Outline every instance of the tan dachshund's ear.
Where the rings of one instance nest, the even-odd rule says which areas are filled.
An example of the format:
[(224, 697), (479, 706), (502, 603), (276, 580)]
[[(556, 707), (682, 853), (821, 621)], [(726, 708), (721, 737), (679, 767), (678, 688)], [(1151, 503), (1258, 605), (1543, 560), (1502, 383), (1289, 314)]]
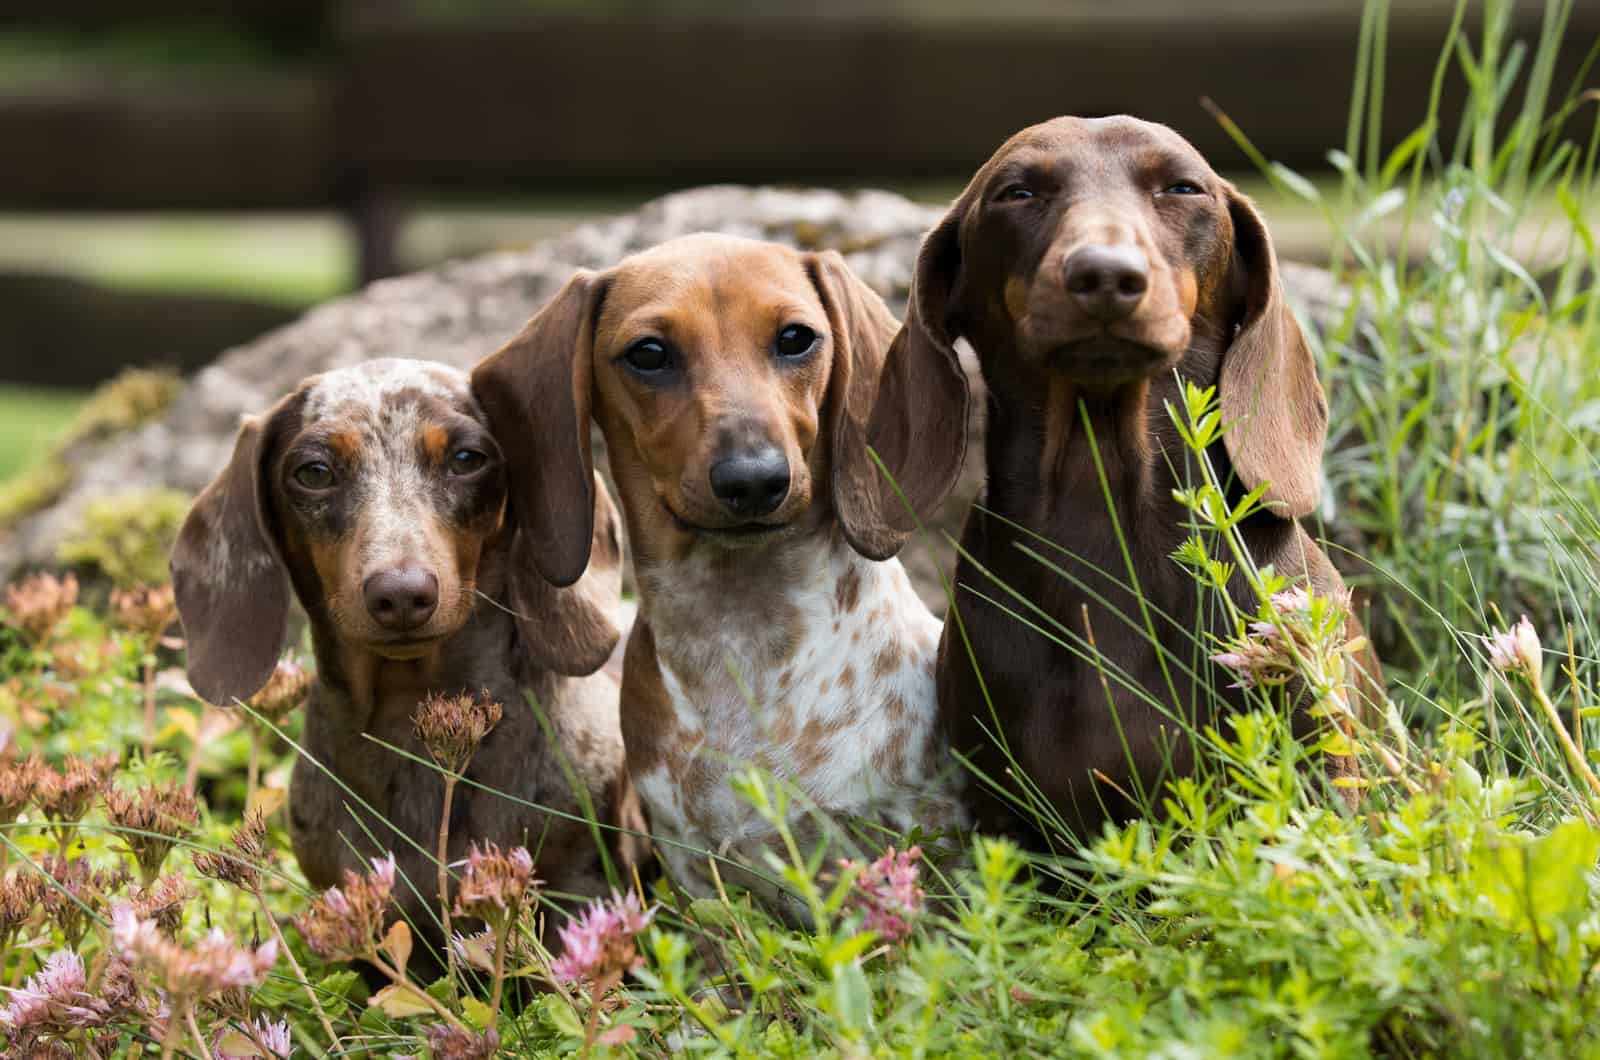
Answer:
[(1241, 270), (1247, 304), (1238, 332), (1224, 355), (1219, 386), (1223, 419), (1233, 425), (1225, 433), (1226, 449), (1235, 471), (1247, 489), (1270, 483), (1262, 499), (1268, 508), (1284, 518), (1304, 517), (1316, 509), (1321, 493), (1321, 463), (1327, 428), (1328, 410), (1309, 344), (1286, 303), (1271, 240), (1263, 221), (1247, 198), (1230, 188), (1227, 193), (1234, 234), (1234, 267)]
[(206, 702), (224, 704), (251, 696), (267, 683), (286, 641), (290, 590), (287, 571), (281, 556), (271, 498), (271, 462), (282, 439), (296, 431), (305, 396), (303, 390), (281, 401), (268, 415), (247, 420), (239, 432), (229, 465), (200, 493), (182, 525), (169, 564), (187, 645), (189, 682)]
[(580, 578), (589, 562), (595, 503), (593, 465), (590, 436), (593, 325), (606, 284), (596, 273), (580, 269), (554, 298), (505, 346), (479, 363), (472, 373), (471, 388), (505, 457), (508, 474), (508, 514), (525, 538), (525, 556), (553, 586), (570, 586)]
[(616, 507), (598, 474), (593, 479), (594, 500), (593, 529), (586, 571), (574, 584), (562, 588), (552, 584), (537, 572), (533, 556), (528, 554), (533, 539), (520, 527), (512, 540), (509, 580), (511, 609), (516, 613), (519, 634), (533, 662), (545, 669), (569, 676), (587, 676), (604, 666), (621, 636), (615, 619), (621, 604), (622, 523)]
[[(906, 326), (899, 329), (881, 298), (854, 274), (836, 252), (817, 254), (814, 267), (837, 343), (829, 397), (833, 410), (833, 497), (842, 528), (854, 549), (871, 559), (886, 559), (900, 550), (919, 519), (930, 517), (959, 477), (965, 452), (968, 393), (966, 379), (943, 325), (943, 296), (936, 293), (929, 300), (938, 303), (937, 332), (924, 328), (917, 303), (923, 268), (920, 262)], [(880, 468), (868, 451), (870, 446), (884, 466)], [(936, 275), (927, 282), (938, 286), (944, 278)]]

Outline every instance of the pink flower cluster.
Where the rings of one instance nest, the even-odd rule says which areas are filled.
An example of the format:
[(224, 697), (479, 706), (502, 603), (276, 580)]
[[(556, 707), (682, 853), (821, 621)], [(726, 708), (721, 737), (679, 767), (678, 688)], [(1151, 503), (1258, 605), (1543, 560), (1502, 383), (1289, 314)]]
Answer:
[(217, 1030), (211, 1046), (213, 1060), (261, 1060), (261, 1049), (265, 1049), (270, 1056), (287, 1060), (294, 1053), (290, 1027), (286, 1020), (271, 1022), (264, 1016), (259, 1016), (254, 1024), (246, 1025), (244, 1029), (224, 1025)]
[[(925, 895), (918, 883), (920, 848), (914, 847), (899, 853), (891, 846), (882, 857), (859, 869), (846, 900), (846, 907), (862, 913), (865, 928), (889, 942), (896, 942), (908, 936), (913, 924), (922, 911)], [(857, 868), (855, 862), (845, 859), (840, 861), (840, 869), (847, 872)]]
[(383, 933), (385, 916), (395, 880), (396, 862), (391, 855), (371, 860), (372, 871), (362, 877), (346, 869), (343, 885), (330, 888), (315, 899), (294, 923), (310, 948), (325, 960), (351, 960), (368, 956), (373, 953)]
[(645, 909), (632, 891), (621, 897), (613, 890), (610, 901), (598, 901), (561, 927), (562, 954), (551, 966), (556, 978), (572, 984), (585, 980), (600, 982), (613, 977), (617, 978), (640, 962), (633, 940), (653, 919), (656, 909)]
[(113, 909), (113, 941), (119, 953), (135, 968), (152, 975), (169, 993), (185, 997), (204, 997), (227, 989), (259, 985), (277, 961), (277, 941), (271, 938), (255, 949), (237, 946), (220, 928), (214, 928), (192, 947), (186, 947), (165, 935), (154, 920), (140, 919), (131, 906), (122, 903)]
[(13, 1033), (24, 1033), (41, 1026), (76, 1022), (69, 1017), (73, 1006), (80, 1001), (85, 985), (85, 972), (82, 959), (72, 950), (62, 950), (49, 957), (42, 969), (34, 975), (20, 988), (3, 988), (12, 996), (9, 1005), (0, 1011), (0, 1025), (6, 1026)]

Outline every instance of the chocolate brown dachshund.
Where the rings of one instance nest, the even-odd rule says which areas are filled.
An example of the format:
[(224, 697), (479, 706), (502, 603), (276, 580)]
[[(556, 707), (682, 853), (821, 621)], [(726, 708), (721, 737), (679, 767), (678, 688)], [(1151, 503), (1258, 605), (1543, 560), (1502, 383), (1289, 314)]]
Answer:
[[(1172, 495), (1200, 476), (1164, 405), (1183, 406), (1181, 379), (1219, 388), (1223, 418), (1234, 425), (1207, 456), (1234, 496), (1265, 484), (1264, 509), (1239, 527), (1253, 560), (1324, 593), (1341, 588), (1339, 574), (1298, 522), (1318, 504), (1327, 409), (1308, 344), (1285, 303), (1270, 237), (1252, 205), (1172, 129), (1127, 117), (1057, 119), (1017, 133), (984, 165), (922, 247), (901, 343), (954, 357), (953, 342), (964, 337), (976, 349), (988, 391), (986, 495), (964, 525), (956, 602), (961, 622), (946, 622), (938, 672), (941, 718), (954, 748), (1015, 793), (1001, 741), (1069, 831), (1084, 839), (1160, 800), (1164, 781), (1193, 768), (1193, 732), (1210, 720), (1216, 702), (1242, 704), (1233, 676), (1207, 658), (1232, 624), (1171, 555), (1189, 535), (1190, 514)], [(981, 826), (1038, 838), (1004, 794), (975, 779), (972, 795)], [(1256, 610), (1248, 585), (1236, 574), (1228, 589), (1239, 607)]]

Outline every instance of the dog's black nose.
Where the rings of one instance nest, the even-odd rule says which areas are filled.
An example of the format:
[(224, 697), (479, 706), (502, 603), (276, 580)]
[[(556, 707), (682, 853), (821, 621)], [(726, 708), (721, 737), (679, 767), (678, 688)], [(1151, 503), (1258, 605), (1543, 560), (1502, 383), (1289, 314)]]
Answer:
[(1099, 320), (1112, 321), (1129, 316), (1142, 300), (1149, 285), (1149, 265), (1146, 254), (1131, 244), (1085, 246), (1075, 251), (1066, 260), (1064, 270), (1067, 290), (1086, 314)]
[(399, 633), (410, 632), (423, 626), (435, 612), (438, 601), (438, 580), (434, 574), (417, 568), (406, 568), (386, 571), (370, 576), (363, 585), (364, 600), (370, 615), (383, 629)]
[(755, 451), (723, 458), (712, 465), (709, 474), (712, 491), (725, 508), (736, 515), (754, 517), (768, 514), (779, 506), (787, 494), (790, 483), (790, 469), (784, 454), (775, 447), (767, 446)]

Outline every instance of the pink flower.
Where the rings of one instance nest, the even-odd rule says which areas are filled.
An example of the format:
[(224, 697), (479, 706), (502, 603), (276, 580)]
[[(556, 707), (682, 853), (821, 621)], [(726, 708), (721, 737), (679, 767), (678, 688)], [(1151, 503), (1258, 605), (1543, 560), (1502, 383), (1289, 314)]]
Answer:
[(210, 1049), (215, 1060), (262, 1060), (261, 1048), (267, 1049), (267, 1056), (288, 1060), (293, 1051), (291, 1032), (286, 1020), (272, 1023), (264, 1016), (259, 1016), (254, 1024), (241, 1029), (225, 1024), (218, 1028)]
[(72, 950), (61, 950), (51, 955), (41, 970), (30, 978), (22, 988), (4, 988), (11, 996), (11, 1003), (0, 1012), (0, 1023), (10, 1028), (12, 1032), (24, 1032), (43, 1025), (60, 1023), (68, 1004), (79, 999), (85, 986), (85, 974), (82, 959)]
[(187, 997), (204, 997), (227, 989), (259, 985), (276, 962), (277, 944), (274, 938), (253, 949), (238, 946), (219, 928), (214, 928), (190, 948), (164, 936), (154, 920), (141, 920), (130, 906), (120, 903), (113, 911), (113, 942), (119, 953), (136, 969), (149, 975), (168, 992)]
[(515, 847), (503, 852), (495, 843), (487, 842), (480, 848), (475, 842), (469, 846), (469, 854), (456, 896), (456, 914), (478, 918), (495, 924), (516, 916), (531, 888), (537, 887), (539, 881), (533, 877), (533, 859), (525, 847)]
[(614, 976), (618, 977), (641, 961), (634, 946), (634, 937), (652, 922), (656, 908), (646, 910), (632, 891), (621, 897), (613, 890), (610, 901), (597, 901), (560, 928), (562, 955), (550, 967), (557, 978), (570, 983), (588, 980), (599, 982)]
[(362, 877), (346, 869), (343, 885), (330, 888), (315, 899), (294, 922), (310, 948), (325, 960), (350, 960), (368, 956), (374, 952), (383, 933), (385, 918), (395, 879), (395, 861), (392, 855), (372, 860), (372, 871)]
[[(898, 854), (892, 845), (883, 856), (859, 870), (846, 899), (846, 907), (862, 912), (864, 927), (890, 942), (896, 942), (909, 935), (913, 923), (922, 910), (925, 892), (918, 886), (920, 847), (914, 847)], [(852, 861), (845, 859), (840, 861), (840, 870), (849, 871), (857, 867)]]
[(1507, 672), (1520, 672), (1526, 674), (1531, 680), (1538, 681), (1541, 675), (1543, 656), (1542, 645), (1535, 629), (1525, 614), (1511, 629), (1494, 632), (1485, 638), (1491, 663), (1496, 669)]

